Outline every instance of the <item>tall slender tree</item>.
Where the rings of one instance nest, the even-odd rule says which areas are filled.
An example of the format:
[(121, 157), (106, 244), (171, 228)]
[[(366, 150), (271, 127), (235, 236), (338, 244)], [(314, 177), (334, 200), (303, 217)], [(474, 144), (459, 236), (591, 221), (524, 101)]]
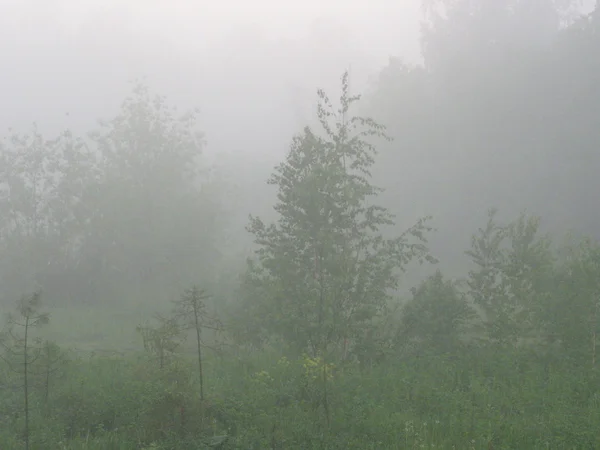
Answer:
[(22, 381), (24, 404), (24, 431), (25, 449), (29, 450), (30, 446), (30, 402), (29, 404), (31, 367), (40, 356), (43, 346), (41, 339), (32, 337), (32, 332), (35, 328), (45, 325), (49, 322), (49, 314), (40, 312), (41, 308), (41, 292), (37, 291), (30, 295), (22, 296), (17, 305), (17, 314), (8, 316), (8, 326), (0, 337), (0, 343), (5, 351), (2, 357), (9, 365), (14, 372), (18, 374)]
[(206, 301), (211, 296), (205, 291), (197, 286), (193, 286), (187, 289), (180, 299), (175, 301), (174, 316), (179, 322), (184, 330), (193, 330), (195, 335), (197, 350), (200, 398), (204, 401), (204, 385), (203, 354), (202, 349), (207, 346), (201, 337), (203, 328), (219, 333), (223, 328), (221, 322), (217, 317), (210, 314), (207, 310)]

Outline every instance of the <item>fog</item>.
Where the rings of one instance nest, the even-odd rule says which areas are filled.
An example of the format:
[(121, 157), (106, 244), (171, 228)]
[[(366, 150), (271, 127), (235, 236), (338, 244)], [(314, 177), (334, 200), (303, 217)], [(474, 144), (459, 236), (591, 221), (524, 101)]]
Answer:
[(225, 130), (231, 124), (245, 122), (249, 130), (260, 129), (247, 121), (248, 109), (278, 116), (284, 126), (304, 118), (302, 110), (312, 103), (316, 86), (326, 87), (336, 82), (342, 70), (352, 65), (355, 88), (360, 89), (371, 75), (386, 64), (390, 55), (400, 55), (408, 61), (416, 61), (420, 58), (418, 45), (419, 9), (415, 2), (381, 2), (378, 7), (354, 6), (342, 8), (343, 2), (303, 2), (301, 6), (287, 8), (271, 2), (222, 2), (215, 4), (204, 2), (134, 2), (51, 1), (45, 2), (2, 2), (2, 52), (6, 66), (13, 69), (3, 74), (2, 96), (15, 105), (9, 112), (3, 108), (1, 119), (3, 124), (18, 125), (36, 120), (44, 126), (61, 127), (64, 112), (87, 126), (99, 116), (111, 113), (128, 89), (127, 82), (138, 77), (147, 77), (153, 88), (165, 94), (181, 107), (198, 106), (202, 108), (207, 134), (211, 136), (211, 148), (228, 147)]
[[(518, 146), (540, 148), (539, 137), (552, 140), (540, 118), (535, 85), (529, 91), (533, 100), (506, 109), (496, 91), (526, 89), (522, 76), (534, 68), (520, 67), (496, 80), (502, 64), (523, 64), (512, 57), (514, 51), (541, 54), (558, 45), (557, 37), (581, 14), (593, 11), (594, 2), (557, 2), (555, 10), (542, 2), (504, 16), (500, 4), (482, 2), (483, 7), (471, 6), (471, 19), (460, 18), (461, 10), (444, 9), (445, 2), (381, 1), (376, 4), (308, 1), (296, 4), (268, 2), (174, 2), (60, 1), (3, 1), (0, 13), (0, 44), (4, 68), (0, 81), (0, 126), (9, 132), (27, 132), (33, 123), (47, 138), (67, 129), (79, 137), (96, 128), (99, 120), (113, 118), (137, 79), (182, 111), (199, 108), (198, 122), (204, 138), (203, 163), (224, 184), (218, 188), (224, 198), (214, 199), (229, 216), (227, 221), (231, 247), (247, 253), (250, 239), (242, 230), (249, 213), (271, 216), (274, 191), (265, 183), (274, 166), (286, 156), (291, 136), (307, 124), (315, 124), (316, 89), (322, 88), (331, 93), (338, 89), (340, 74), (349, 70), (351, 91), (366, 94), (362, 109), (387, 126), (396, 143), (380, 149), (374, 180), (385, 188), (384, 202), (398, 217), (398, 225), (407, 227), (421, 216), (432, 215), (438, 232), (431, 236), (432, 250), (446, 260), (456, 260), (474, 227), (480, 224), (489, 208), (498, 207), (509, 216), (524, 210), (545, 216), (544, 226), (564, 234), (568, 229), (589, 234), (596, 224), (585, 174), (572, 181), (565, 172), (555, 181), (561, 163), (548, 153), (524, 157)], [(502, 125), (507, 139), (498, 139), (493, 129), (511, 108), (519, 108), (530, 123), (526, 132), (521, 125)], [(549, 201), (547, 183), (559, 183), (579, 198), (581, 213), (571, 213), (575, 201)], [(497, 115), (483, 118), (466, 89), (471, 89), (485, 109)], [(548, 76), (560, 84), (561, 72), (553, 69)], [(519, 50), (497, 51), (494, 42)], [(564, 77), (576, 62), (564, 62)], [(513, 178), (512, 183), (492, 182), (508, 176)], [(504, 147), (516, 144), (515, 151), (507, 152)], [(465, 216), (471, 228), (464, 231)], [(451, 109), (466, 111), (453, 115)]]
[(42, 130), (53, 132), (67, 128), (83, 133), (93, 127), (98, 119), (112, 116), (130, 89), (130, 82), (142, 77), (157, 92), (165, 95), (180, 109), (200, 107), (202, 124), (208, 143), (205, 151), (207, 155), (226, 154), (238, 161), (248, 158), (269, 161), (261, 167), (267, 171), (285, 152), (291, 134), (301, 128), (312, 115), (316, 89), (335, 87), (343, 70), (351, 68), (353, 88), (360, 92), (394, 54), (412, 63), (419, 60), (419, 5), (414, 2), (382, 2), (376, 7), (364, 5), (348, 6), (341, 2), (306, 2), (289, 8), (272, 2), (201, 2), (179, 1), (174, 2), (48, 1), (2, 2), (0, 14), (0, 38), (4, 68), (0, 85), (0, 93), (6, 106), (0, 112), (0, 127), (22, 129), (35, 121)]
[(269, 191), (263, 187), (270, 170), (285, 154), (291, 136), (313, 117), (317, 88), (337, 88), (340, 73), (351, 69), (353, 90), (364, 90), (393, 54), (409, 62), (419, 61), (419, 7), (413, 2), (381, 2), (378, 7), (346, 6), (341, 2), (308, 2), (289, 8), (270, 2), (224, 2), (211, 4), (206, 2), (115, 2), (73, 1), (23, 2), (2, 2), (0, 17), (0, 43), (5, 71), (1, 74), (0, 92), (4, 106), (0, 112), (0, 128), (26, 132), (33, 121), (42, 132), (52, 134), (67, 129), (81, 135), (96, 127), (97, 120), (112, 117), (131, 88), (131, 82), (141, 79), (180, 110), (199, 107), (201, 128), (206, 138), (205, 157), (221, 167), (230, 181), (240, 222), (245, 221), (249, 213), (271, 211), (270, 201), (253, 203), (254, 211), (242, 199), (243, 193), (253, 192), (252, 198), (267, 196)]
[(0, 340), (0, 449), (176, 449), (559, 448), (598, 448), (597, 372), (600, 325), (600, 177), (600, 2), (593, 0), (437, 0), (319, 1), (0, 0)]

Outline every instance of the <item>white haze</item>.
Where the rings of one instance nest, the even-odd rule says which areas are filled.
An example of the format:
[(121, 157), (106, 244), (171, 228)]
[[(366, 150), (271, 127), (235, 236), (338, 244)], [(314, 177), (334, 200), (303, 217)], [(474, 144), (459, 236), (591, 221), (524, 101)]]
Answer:
[(316, 87), (334, 87), (344, 69), (351, 67), (353, 89), (362, 90), (373, 75), (388, 62), (390, 56), (398, 56), (410, 63), (419, 62), (419, 2), (415, 0), (380, 0), (376, 2), (310, 1), (299, 2), (166, 0), (162, 1), (2, 0), (0, 4), (0, 51), (4, 68), (0, 76), (0, 97), (3, 101), (0, 117), (0, 128), (15, 127), (21, 129), (36, 120), (42, 129), (53, 132), (68, 127), (81, 131), (90, 129), (98, 118), (112, 116), (129, 89), (128, 81), (145, 76), (152, 89), (168, 96), (171, 102), (181, 108), (200, 106), (209, 152), (248, 153), (280, 158), (291, 133), (308, 120), (314, 103)]
[[(9, 126), (26, 132), (34, 120), (48, 137), (68, 127), (78, 136), (94, 128), (97, 119), (114, 117), (131, 88), (130, 81), (145, 77), (152, 91), (168, 96), (169, 103), (183, 109), (200, 107), (201, 126), (207, 141), (206, 153), (226, 177), (227, 194), (219, 191), (219, 206), (231, 211), (230, 248), (245, 254), (249, 235), (242, 230), (250, 213), (265, 217), (273, 214), (273, 196), (265, 182), (274, 165), (282, 160), (294, 132), (313, 119), (317, 87), (336, 93), (343, 70), (350, 69), (353, 92), (364, 92), (393, 55), (411, 65), (421, 62), (420, 44), (421, 0), (306, 0), (300, 1), (224, 0), (212, 2), (199, 0), (0, 0), (0, 100), (0, 136), (7, 136)], [(381, 166), (388, 177), (380, 184), (390, 192), (387, 202), (395, 212), (402, 211), (399, 227), (409, 226), (421, 215), (432, 214), (440, 219), (447, 234), (432, 239), (432, 249), (448, 249), (463, 229), (464, 213), (483, 214), (485, 208), (507, 198), (501, 189), (471, 189), (469, 183), (491, 155), (462, 145), (433, 142), (430, 147), (440, 153), (423, 153), (422, 136), (443, 135), (431, 122), (419, 119), (405, 121), (422, 128), (410, 133)], [(526, 42), (547, 45), (555, 33), (545, 32), (556, 18), (540, 17), (533, 7), (516, 33), (513, 21), (500, 22), (490, 10), (472, 33), (497, 37)], [(425, 97), (406, 93), (380, 106), (392, 115), (399, 110), (409, 120)], [(472, 38), (475, 34), (454, 33), (443, 54), (453, 60), (452, 46), (460, 49), (473, 42), (486, 42)], [(409, 99), (401, 110), (391, 106), (404, 96)], [(457, 135), (468, 134), (470, 125), (456, 127)], [(395, 126), (396, 138), (402, 138), (406, 129)], [(546, 166), (537, 163), (529, 172), (543, 171)], [(483, 57), (485, 48), (470, 54)], [(454, 150), (458, 158), (444, 157)], [(443, 154), (445, 167), (436, 160)], [(588, 10), (596, 0), (586, 0)]]

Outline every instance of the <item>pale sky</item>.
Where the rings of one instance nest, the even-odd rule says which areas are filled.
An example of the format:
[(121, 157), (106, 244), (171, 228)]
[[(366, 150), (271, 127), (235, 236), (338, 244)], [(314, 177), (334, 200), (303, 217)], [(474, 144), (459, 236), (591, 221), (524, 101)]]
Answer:
[(88, 129), (97, 119), (113, 115), (129, 89), (128, 83), (133, 79), (146, 76), (152, 87), (182, 108), (200, 106), (210, 147), (244, 151), (247, 145), (229, 131), (233, 125), (246, 139), (268, 140), (272, 131), (263, 123), (276, 118), (281, 139), (311, 115), (317, 88), (336, 89), (342, 71), (351, 66), (353, 87), (362, 92), (370, 76), (376, 75), (393, 54), (412, 64), (420, 61), (419, 38), (420, 0), (309, 0), (295, 1), (237, 0), (0, 0), (0, 51), (3, 67), (0, 73), (0, 135), (8, 126), (24, 127), (36, 120), (43, 129), (56, 130), (60, 128)]
[(86, 19), (104, 14), (137, 30), (149, 31), (165, 37), (181, 46), (209, 47), (212, 43), (241, 28), (256, 26), (272, 37), (300, 37), (306, 34), (313, 22), (321, 18), (331, 19), (356, 31), (356, 40), (379, 56), (390, 54), (402, 55), (413, 61), (419, 59), (418, 36), (420, 12), (420, 0), (304, 0), (297, 2), (290, 0), (279, 1), (263, 0), (221, 0), (217, 1), (197, 0), (0, 0), (0, 15), (19, 28), (23, 26), (32, 32), (31, 25), (37, 26), (49, 20), (61, 23), (67, 29), (78, 28)]

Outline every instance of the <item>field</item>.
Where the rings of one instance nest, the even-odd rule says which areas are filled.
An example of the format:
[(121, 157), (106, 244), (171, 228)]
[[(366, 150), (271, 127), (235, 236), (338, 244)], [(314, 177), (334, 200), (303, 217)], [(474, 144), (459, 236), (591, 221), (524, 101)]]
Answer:
[[(145, 350), (134, 326), (148, 318), (134, 309), (119, 313), (101, 309), (52, 309), (51, 321), (41, 334), (56, 341), (64, 358), (56, 361), (46, 383), (45, 370), (32, 370), (29, 377), (30, 449), (58, 449), (392, 449), (429, 448), (466, 449), (568, 449), (599, 448), (600, 438), (596, 432), (600, 423), (596, 373), (571, 367), (563, 360), (544, 359), (527, 352), (509, 354), (472, 351), (443, 355), (413, 355), (389, 357), (373, 365), (354, 363), (332, 369), (328, 377), (328, 415), (322, 406), (315, 362), (306, 357), (291, 361), (272, 351), (251, 352), (229, 347), (217, 355), (205, 351), (204, 378), (205, 398), (200, 400), (197, 363), (192, 340), (162, 367)], [(23, 373), (4, 363), (2, 373), (3, 394), (0, 403), (0, 449), (23, 449)]]

